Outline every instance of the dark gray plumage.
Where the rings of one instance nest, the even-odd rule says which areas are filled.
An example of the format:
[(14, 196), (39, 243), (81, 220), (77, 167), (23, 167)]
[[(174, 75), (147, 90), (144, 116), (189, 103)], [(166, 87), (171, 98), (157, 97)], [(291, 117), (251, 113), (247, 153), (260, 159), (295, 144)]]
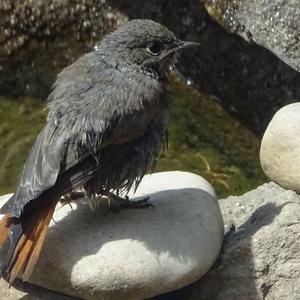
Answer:
[[(31, 216), (44, 207), (58, 200), (60, 196), (80, 186), (85, 188), (89, 196), (106, 191), (128, 191), (133, 184), (137, 185), (146, 172), (150, 170), (158, 156), (166, 135), (170, 102), (166, 75), (174, 54), (177, 50), (190, 45), (177, 39), (167, 28), (150, 20), (132, 20), (106, 37), (94, 51), (83, 56), (59, 74), (49, 98), (47, 123), (37, 139), (26, 162), (20, 184), (15, 194), (1, 210), (1, 213), (16, 218), (22, 227), (14, 225), (15, 229), (10, 229), (8, 242), (2, 247), (0, 255), (3, 267), (7, 267), (20, 234), (26, 230), (31, 222), (35, 222)], [(8, 273), (12, 273), (13, 266), (9, 266)]]

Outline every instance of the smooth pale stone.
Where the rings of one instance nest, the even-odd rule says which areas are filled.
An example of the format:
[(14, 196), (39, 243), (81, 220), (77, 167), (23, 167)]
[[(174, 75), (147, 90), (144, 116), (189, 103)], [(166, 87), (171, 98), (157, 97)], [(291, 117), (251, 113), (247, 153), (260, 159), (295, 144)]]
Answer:
[(29, 281), (37, 285), (69, 295), (86, 299), (124, 299), (128, 300), (143, 299), (183, 287), (195, 281), (205, 274), (216, 260), (222, 244), (224, 231), (223, 221), (218, 202), (211, 186), (201, 177), (190, 173), (182, 172), (165, 172), (151, 175), (144, 178), (133, 199), (142, 196), (148, 195), (156, 208), (129, 210), (124, 210), (117, 213), (106, 214), (102, 207), (93, 213), (84, 199), (72, 203), (73, 212), (68, 204), (55, 210), (54, 220), (51, 224), (40, 258)]
[(264, 134), (261, 145), (260, 154), (260, 159), (263, 170), (269, 178), (283, 187), (299, 192), (300, 192), (300, 111), (300, 103), (294, 103), (284, 107), (277, 112), (269, 124)]

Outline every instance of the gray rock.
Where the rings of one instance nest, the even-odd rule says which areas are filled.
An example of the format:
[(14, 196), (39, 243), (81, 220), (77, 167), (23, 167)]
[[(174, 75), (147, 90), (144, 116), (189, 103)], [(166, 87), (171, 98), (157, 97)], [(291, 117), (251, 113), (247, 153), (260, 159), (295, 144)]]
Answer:
[(28, 283), (17, 280), (14, 283), (9, 289), (8, 283), (1, 279), (0, 282), (0, 299), (3, 300), (72, 300), (79, 299), (57, 293)]
[(40, 258), (29, 281), (37, 285), (65, 294), (86, 299), (143, 299), (180, 288), (197, 280), (207, 272), (214, 262), (222, 245), (223, 237), (223, 222), (219, 207), (212, 188), (206, 181), (199, 176), (183, 172), (164, 172), (145, 177), (134, 197), (149, 195), (156, 209), (130, 210), (105, 215), (105, 206), (95, 212), (91, 212), (85, 200), (80, 200), (73, 204), (73, 212), (67, 204), (55, 210), (54, 221), (51, 225)]
[[(261, 186), (257, 189), (241, 196), (224, 199), (219, 201), (224, 218), (225, 225), (228, 231), (221, 254), (216, 263), (204, 277), (192, 285), (168, 294), (155, 297), (153, 300), (168, 300), (172, 299), (183, 300), (238, 300), (242, 299), (257, 300), (261, 299), (268, 300), (296, 300), (300, 299), (300, 262), (299, 258), (300, 248), (300, 197), (295, 193), (281, 188), (274, 183), (269, 183)], [(28, 286), (29, 296), (39, 295), (39, 299), (51, 299), (45, 289), (43, 293), (36, 294), (35, 287)], [(0, 289), (0, 296), (7, 295), (7, 291)], [(9, 300), (22, 299), (20, 297), (8, 298)], [(16, 286), (19, 290), (20, 285)]]
[(300, 42), (299, 38), (300, 32), (300, 2), (297, 0), (254, 0), (250, 1), (246, 0), (230, 1), (217, 0), (213, 1), (209, 0), (203, 0), (211, 11), (213, 16), (231, 31), (237, 33), (247, 40), (258, 44), (267, 48), (299, 72), (300, 70)]
[(291, 189), (299, 193), (300, 191), (300, 175), (299, 171), (300, 167), (300, 161), (299, 157), (300, 149), (300, 103), (295, 103), (286, 106), (278, 111), (274, 116), (267, 128), (262, 139), (260, 153), (260, 159), (263, 170), (270, 179), (282, 186), (286, 188)]
[(236, 16), (243, 27), (243, 37), (253, 40), (257, 43), (267, 48), (280, 58), (286, 63), (294, 68), (299, 72), (300, 70), (300, 42), (299, 38), (300, 32), (300, 4), (299, 0), (275, 0), (271, 1), (265, 0), (257, 0), (255, 1), (243, 1), (243, 4), (237, 12)]
[[(205, 19), (207, 25), (199, 40), (201, 44), (198, 55), (186, 57), (179, 67), (184, 68), (184, 72), (200, 90), (215, 95), (217, 100), (236, 118), (258, 135), (262, 135), (275, 112), (281, 107), (292, 102), (299, 101), (300, 97), (300, 81), (299, 64), (300, 55), (299, 44), (299, 16), (300, 2), (296, 0), (289, 1), (285, 0), (202, 0), (197, 2), (206, 3), (211, 16), (230, 32), (226, 33), (224, 29), (217, 28), (216, 22), (211, 22)], [(193, 29), (191, 27), (187, 32), (191, 33)], [(190, 59), (190, 65), (186, 62)]]
[(261, 186), (255, 190), (238, 197), (231, 197), (219, 201), (226, 226), (234, 223), (235, 228), (228, 233), (225, 239), (222, 252), (213, 268), (200, 280), (187, 291), (188, 297), (178, 298), (186, 300), (204, 300), (208, 299), (221, 300), (249, 299), (257, 300), (262, 299), (269, 300), (273, 299), (296, 300), (300, 299), (300, 198), (295, 192), (282, 189), (274, 183), (269, 183)]
[(111, 8), (105, 0), (79, 0), (75, 1), (69, 0), (24, 0), (20, 1), (0, 0), (0, 90), (2, 95), (18, 96), (31, 95), (46, 98), (57, 73), (65, 66), (71, 63), (83, 53), (90, 51), (103, 35), (115, 28), (119, 22), (123, 21), (127, 18)]

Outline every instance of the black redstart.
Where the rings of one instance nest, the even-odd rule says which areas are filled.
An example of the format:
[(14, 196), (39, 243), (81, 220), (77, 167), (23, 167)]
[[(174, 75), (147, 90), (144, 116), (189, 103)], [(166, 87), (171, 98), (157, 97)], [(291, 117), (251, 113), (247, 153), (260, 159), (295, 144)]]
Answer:
[(118, 200), (124, 208), (146, 207), (148, 199), (132, 202), (126, 197), (121, 198), (133, 186), (137, 187), (145, 173), (151, 170), (165, 140), (170, 103), (167, 73), (174, 55), (178, 50), (196, 44), (179, 40), (165, 27), (151, 20), (132, 20), (104, 38), (94, 51), (83, 56), (66, 68), (59, 74), (49, 97), (47, 123), (39, 135), (27, 159), (19, 185), (15, 193), (1, 209), (0, 224), (0, 264), (3, 275), (11, 284), (18, 275), (25, 280), (29, 277), (38, 258), (55, 207), (61, 196), (66, 194), (79, 187), (83, 187), (87, 193), (91, 207), (95, 207), (95, 194)]

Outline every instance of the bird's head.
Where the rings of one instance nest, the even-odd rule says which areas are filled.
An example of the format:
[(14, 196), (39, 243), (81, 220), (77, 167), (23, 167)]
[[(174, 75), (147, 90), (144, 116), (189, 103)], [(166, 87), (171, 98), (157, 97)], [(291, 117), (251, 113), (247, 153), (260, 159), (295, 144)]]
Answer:
[(197, 43), (181, 41), (169, 30), (164, 26), (151, 20), (141, 19), (137, 19), (128, 22), (104, 38), (98, 48), (101, 53), (105, 53), (106, 57), (118, 65), (130, 65), (140, 67), (149, 71), (156, 70), (161, 70), (166, 71), (172, 62), (172, 58), (176, 52), (184, 48), (196, 45), (199, 45)]

